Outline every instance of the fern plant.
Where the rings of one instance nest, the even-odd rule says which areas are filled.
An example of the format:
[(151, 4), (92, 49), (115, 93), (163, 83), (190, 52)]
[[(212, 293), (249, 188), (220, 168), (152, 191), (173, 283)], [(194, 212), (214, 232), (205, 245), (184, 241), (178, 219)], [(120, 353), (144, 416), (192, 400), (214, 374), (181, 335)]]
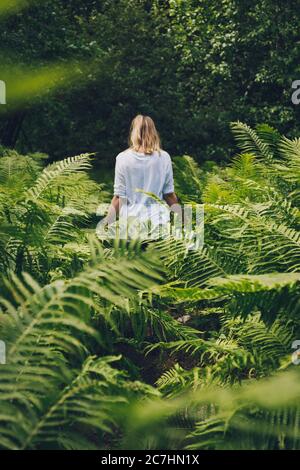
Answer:
[(1, 449), (74, 448), (102, 448), (105, 436), (115, 427), (121, 427), (114, 409), (127, 405), (132, 400), (158, 394), (153, 388), (138, 381), (132, 381), (125, 371), (114, 369), (110, 364), (122, 357), (94, 356), (93, 351), (99, 352), (106, 345), (101, 332), (96, 330), (92, 321), (94, 312), (106, 318), (105, 303), (123, 307), (126, 299), (128, 307), (137, 295), (136, 289), (151, 285), (157, 278), (155, 267), (145, 260), (128, 260), (124, 257), (119, 263), (120, 272), (113, 261), (94, 263), (71, 280), (60, 280), (44, 286), (39, 285), (29, 274), (23, 273), (22, 279), (11, 273), (9, 279), (3, 279), (4, 288), (1, 300), (1, 321), (0, 336), (7, 346), (6, 364), (1, 371), (0, 412), (1, 439), (0, 443)]
[(80, 155), (44, 167), (45, 155), (22, 156), (1, 148), (0, 167), (1, 278), (0, 338), (7, 344), (7, 364), (1, 368), (0, 413), (0, 448), (5, 449), (83, 448), (100, 449), (109, 442), (110, 448), (214, 448), (299, 448), (298, 370), (290, 365), (291, 343), (300, 336), (299, 311), (300, 268), (299, 233), (299, 140), (287, 140), (267, 125), (252, 129), (243, 123), (233, 123), (232, 127), (241, 151), (227, 166), (199, 168), (191, 157), (175, 158), (176, 185), (182, 201), (193, 207), (203, 203), (205, 211), (205, 246), (191, 248), (189, 237), (180, 239), (172, 237), (142, 245), (138, 242), (100, 241), (93, 234), (93, 216), (99, 203), (105, 201), (107, 196), (102, 186), (91, 180), (88, 174), (92, 160), (90, 155)]
[[(2, 271), (10, 269), (20, 274), (23, 269), (33, 274), (42, 281), (46, 282), (50, 280), (52, 275), (57, 277), (59, 269), (64, 276), (76, 274), (76, 261), (79, 268), (83, 266), (75, 251), (75, 242), (79, 251), (82, 244), (87, 245), (87, 237), (84, 229), (90, 218), (96, 211), (97, 206), (101, 200), (101, 196), (105, 197), (101, 186), (91, 180), (86, 172), (91, 166), (91, 156), (86, 154), (68, 158), (50, 165), (43, 169), (40, 163), (41, 159), (34, 156), (26, 157), (19, 155), (15, 152), (5, 152), (0, 159), (0, 179), (1, 183), (0, 194), (0, 212), (2, 232), (1, 242), (2, 246), (0, 261)], [(72, 252), (68, 249), (68, 243), (73, 243)], [(60, 259), (64, 259), (63, 265)]]
[[(148, 355), (157, 350), (166, 351), (174, 357), (173, 365), (161, 375), (157, 382), (158, 388), (168, 398), (180, 396), (187, 390), (204, 390), (213, 383), (227, 388), (231, 383), (241, 383), (270, 375), (286, 361), (290, 363), (291, 343), (300, 335), (298, 318), (299, 306), (299, 208), (297, 168), (299, 164), (298, 140), (290, 141), (268, 126), (259, 126), (255, 131), (243, 123), (232, 123), (232, 128), (242, 152), (233, 159), (231, 164), (201, 177), (198, 182), (201, 193), (198, 203), (204, 203), (205, 215), (205, 245), (197, 250), (190, 250), (185, 239), (169, 239), (158, 242), (151, 250), (159, 252), (168, 273), (168, 283), (155, 287), (150, 294), (165, 303), (173, 303), (190, 317), (188, 324), (200, 330), (205, 327), (197, 337), (161, 341), (147, 346)], [(299, 444), (299, 430), (297, 426), (297, 407), (279, 409), (273, 412), (257, 411), (254, 404), (247, 403), (235, 411), (230, 408), (226, 413), (214, 406), (210, 407), (192, 435), (190, 448), (296, 448)], [(274, 423), (275, 417), (280, 424), (288, 414), (292, 427), (296, 426), (292, 440), (290, 428), (287, 436), (281, 439), (279, 427)], [(215, 319), (213, 329), (206, 330), (206, 312), (211, 312)], [(193, 194), (189, 199), (188, 186), (182, 185), (187, 192), (183, 199), (195, 205)], [(183, 171), (177, 175), (179, 187)], [(241, 431), (244, 422), (245, 436)]]

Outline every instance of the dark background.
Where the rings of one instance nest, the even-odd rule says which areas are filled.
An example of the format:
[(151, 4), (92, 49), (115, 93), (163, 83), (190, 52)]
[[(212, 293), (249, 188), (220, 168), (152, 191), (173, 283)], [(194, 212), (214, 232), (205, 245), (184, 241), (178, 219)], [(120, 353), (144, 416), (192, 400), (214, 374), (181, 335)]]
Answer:
[(225, 161), (233, 151), (232, 139), (229, 129), (229, 121), (240, 120), (254, 126), (259, 123), (267, 123), (290, 136), (299, 133), (299, 108), (291, 103), (292, 81), (300, 78), (299, 61), (300, 41), (299, 0), (261, 0), (184, 0), (155, 1), (139, 0), (70, 0), (66, 2), (55, 0), (25, 2), (26, 7), (1, 16), (0, 42), (1, 78), (7, 82), (7, 105), (0, 107), (0, 144), (14, 148), (23, 153), (38, 151), (48, 153), (51, 160), (86, 152), (97, 152), (97, 161), (111, 168), (116, 154), (126, 146), (128, 128), (131, 120), (137, 113), (149, 114), (157, 121), (164, 147), (173, 155), (190, 154), (200, 162), (207, 160)]

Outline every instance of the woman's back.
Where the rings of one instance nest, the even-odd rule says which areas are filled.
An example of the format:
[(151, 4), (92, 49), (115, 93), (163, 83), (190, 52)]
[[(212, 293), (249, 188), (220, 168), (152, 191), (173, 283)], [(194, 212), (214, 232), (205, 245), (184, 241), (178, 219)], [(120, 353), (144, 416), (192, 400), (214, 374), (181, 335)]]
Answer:
[(151, 155), (128, 149), (117, 156), (116, 161), (116, 165), (114, 191), (114, 195), (123, 198), (128, 210), (128, 215), (141, 216), (142, 206), (158, 205), (160, 203), (146, 193), (151, 193), (161, 200), (163, 200), (163, 196), (174, 191), (171, 159), (168, 153), (162, 150), (153, 152)]

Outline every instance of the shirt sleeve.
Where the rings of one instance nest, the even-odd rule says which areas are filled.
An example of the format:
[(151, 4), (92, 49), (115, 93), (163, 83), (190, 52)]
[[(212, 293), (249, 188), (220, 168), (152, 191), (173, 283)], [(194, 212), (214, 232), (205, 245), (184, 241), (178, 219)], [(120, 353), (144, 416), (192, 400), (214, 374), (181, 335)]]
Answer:
[(168, 160), (166, 168), (166, 173), (165, 180), (163, 188), (163, 194), (169, 194), (174, 192), (174, 184), (173, 173), (172, 162), (170, 157), (168, 154)]
[(116, 159), (115, 169), (114, 188), (114, 196), (125, 197), (126, 197), (126, 189), (125, 178), (122, 166), (118, 157)]

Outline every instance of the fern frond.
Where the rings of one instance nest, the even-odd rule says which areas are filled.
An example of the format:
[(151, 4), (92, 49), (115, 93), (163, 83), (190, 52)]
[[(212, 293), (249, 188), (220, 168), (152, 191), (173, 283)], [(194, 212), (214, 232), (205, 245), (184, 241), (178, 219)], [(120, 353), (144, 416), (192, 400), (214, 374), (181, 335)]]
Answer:
[(266, 161), (272, 161), (273, 157), (272, 152), (268, 143), (263, 141), (258, 135), (256, 131), (252, 129), (246, 124), (236, 121), (231, 123), (231, 129), (238, 144), (241, 149), (246, 153), (254, 153), (257, 157), (262, 159)]
[(87, 170), (91, 168), (91, 164), (90, 160), (91, 154), (83, 154), (76, 156), (67, 158), (58, 162), (52, 164), (45, 168), (34, 185), (28, 191), (28, 197), (34, 200), (40, 198), (45, 191), (50, 187), (52, 182), (63, 175), (68, 175), (74, 172), (83, 171)]

